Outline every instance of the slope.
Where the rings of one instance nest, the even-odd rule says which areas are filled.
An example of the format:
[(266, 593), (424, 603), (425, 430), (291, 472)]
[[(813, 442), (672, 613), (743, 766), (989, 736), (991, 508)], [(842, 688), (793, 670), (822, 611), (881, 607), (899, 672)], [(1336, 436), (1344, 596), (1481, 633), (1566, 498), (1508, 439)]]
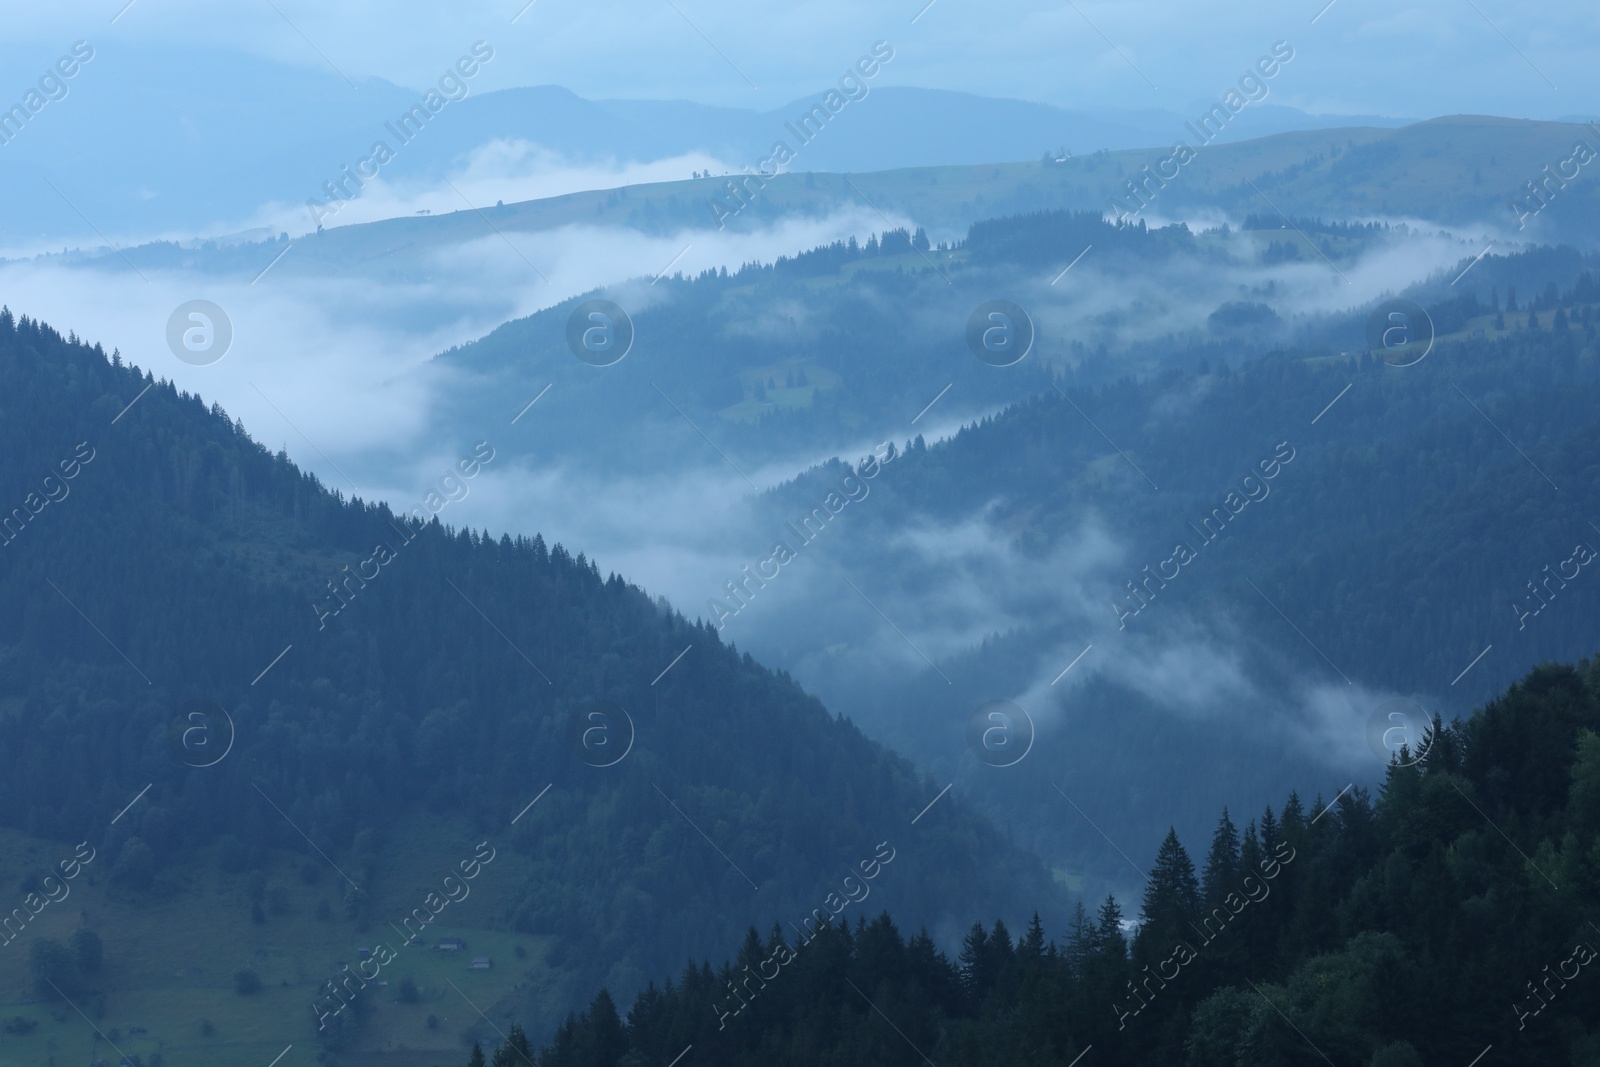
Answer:
[[(340, 496), (254, 442), (222, 411), (9, 311), (0, 316), (4, 454), (0, 644), (5, 683), (0, 699), (0, 806), (9, 825), (55, 841), (92, 841), (120, 890), (136, 898), (209, 848), (244, 853), (247, 865), (284, 849), (324, 868), (349, 914), (386, 940), (403, 916), (375, 912), (370, 902), (400, 885), (419, 901), (477, 841), (532, 860), (501, 927), (558, 940), (567, 973), (628, 988), (761, 916), (806, 913), (846, 869), (900, 832), (938, 790), (799, 689), (617, 577), (541, 539), (450, 529), (436, 514), (497, 455), (491, 441), (470, 450), (409, 513)], [(1040, 868), (965, 812), (945, 840), (904, 852), (887, 899), (937, 925), (951, 901), (985, 899), (1004, 911), (1053, 890)], [(423, 815), (467, 826), (471, 836), (440, 843), (429, 868), (394, 870), (403, 820)], [(536, 1019), (563, 1006), (512, 1000), (492, 1010)]]
[[(1600, 289), (1571, 250), (1543, 250), (1480, 262), (1477, 292), (1443, 278), (1412, 293), (1430, 306), (1441, 337), (1418, 365), (1393, 367), (1361, 348), (1359, 319), (1337, 315), (1292, 345), (1210, 344), (1172, 351), (1174, 371), (1087, 388), (1063, 375), (1048, 394), (973, 424), (943, 443), (913, 441), (867, 507), (828, 533), (830, 565), (811, 598), (789, 587), (762, 594), (761, 612), (806, 619), (850, 576), (873, 598), (873, 609), (844, 600), (823, 634), (761, 634), (829, 699), (852, 702), (865, 728), (978, 793), (1039, 854), (1126, 885), (1130, 869), (1100, 835), (1135, 853), (1153, 847), (1170, 822), (1193, 835), (1196, 817), (1241, 793), (1258, 801), (1311, 779), (1337, 789), (1374, 780), (1382, 770), (1391, 711), (1402, 711), (1414, 730), (1430, 713), (1462, 714), (1538, 662), (1575, 656), (1599, 640), (1588, 573), (1599, 539), (1595, 525)], [(973, 704), (999, 695), (1017, 701), (1038, 725), (1031, 757), (1000, 780), (968, 765), (962, 736)], [(772, 495), (771, 524), (802, 514), (832, 476), (824, 471)], [(937, 666), (907, 654), (883, 669), (904, 639), (884, 629), (879, 610)], [(768, 617), (751, 610), (726, 625), (741, 640)], [(1142, 773), (1129, 776), (1117, 756), (1137, 747)], [(1548, 272), (1568, 275), (1571, 286), (1530, 285)], [(1087, 818), (1064, 806), (1063, 789)]]
[[(718, 969), (692, 969), (637, 998), (623, 1020), (604, 990), (537, 1055), (538, 1067), (607, 1067), (663, 1061), (692, 1042), (699, 1063), (954, 1065), (969, 1067), (1025, 1063), (1065, 1067), (1089, 1055), (1110, 1064), (1202, 1067), (1327, 1063), (1395, 1067), (1475, 1061), (1588, 1067), (1600, 1056), (1600, 1021), (1589, 985), (1600, 939), (1600, 849), (1600, 667), (1590, 662), (1539, 667), (1463, 722), (1434, 725), (1424, 759), (1395, 760), (1375, 801), (1365, 790), (1308, 804), (1295, 794), (1250, 822), (1224, 811), (1201, 863), (1172, 835), (1154, 857), (1131, 937), (1117, 925), (1123, 910), (1113, 899), (1064, 928), (973, 925), (955, 961), (887, 915), (806, 940), (749, 932), (735, 959)], [(729, 980), (743, 984), (742, 999), (727, 994)]]

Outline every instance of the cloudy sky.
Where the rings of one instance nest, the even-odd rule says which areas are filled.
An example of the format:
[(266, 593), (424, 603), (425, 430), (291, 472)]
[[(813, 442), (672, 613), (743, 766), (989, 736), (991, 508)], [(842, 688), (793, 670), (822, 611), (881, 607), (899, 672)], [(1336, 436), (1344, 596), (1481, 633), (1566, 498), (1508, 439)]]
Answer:
[(898, 53), (885, 83), (960, 90), (1088, 109), (1188, 108), (1219, 95), (1277, 40), (1290, 43), (1297, 59), (1275, 86), (1278, 102), (1314, 112), (1425, 117), (1454, 113), (1487, 113), (1542, 118), (1588, 114), (1600, 88), (1600, 5), (1571, 1), (1519, 6), (1504, 0), (1425, 0), (1400, 5), (1369, 0), (1242, 0), (1230, 4), (1142, 0), (1068, 0), (1064, 3), (955, 0), (820, 0), (764, 5), (718, 0), (463, 0), (447, 5), (406, 0), (246, 0), (225, 6), (206, 0), (66, 0), (48, 5), (8, 5), (0, 18), (0, 50), (20, 94), (32, 79), (28, 56), (45, 63), (75, 39), (91, 40), (100, 48), (178, 46), (245, 50), (285, 62), (335, 69), (355, 81), (373, 75), (415, 88), (429, 83), (475, 39), (488, 40), (498, 51), (484, 88), (557, 83), (587, 97), (686, 99), (735, 107), (770, 108), (828, 85), (876, 40), (888, 41)]

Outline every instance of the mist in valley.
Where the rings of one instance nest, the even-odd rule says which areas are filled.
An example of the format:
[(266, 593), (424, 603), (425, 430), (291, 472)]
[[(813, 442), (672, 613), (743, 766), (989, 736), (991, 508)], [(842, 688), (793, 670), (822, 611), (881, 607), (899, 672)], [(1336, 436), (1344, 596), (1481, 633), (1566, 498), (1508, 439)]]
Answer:
[[(0, 1067), (89, 1057), (145, 1067), (315, 1054), (319, 1062), (617, 1067), (706, 1063), (1183, 1063), (1199, 1067), (1320, 1058), (1356, 1064), (1599, 1062), (1592, 1018), (1521, 980), (1562, 958), (1594, 901), (1600, 688), (1591, 603), (1600, 320), (1599, 129), (1583, 112), (1594, 12), (1231, 10), (1001, 7), (752, 11), (713, 2), (645, 7), (267, 5), (256, 11), (81, 1), (8, 14), (0, 103), (0, 371), (4, 372), (0, 585), (13, 609), (0, 627), (0, 875), (24, 903), (1, 925), (0, 1024)], [(39, 895), (70, 880), (79, 904), (48, 909)]]

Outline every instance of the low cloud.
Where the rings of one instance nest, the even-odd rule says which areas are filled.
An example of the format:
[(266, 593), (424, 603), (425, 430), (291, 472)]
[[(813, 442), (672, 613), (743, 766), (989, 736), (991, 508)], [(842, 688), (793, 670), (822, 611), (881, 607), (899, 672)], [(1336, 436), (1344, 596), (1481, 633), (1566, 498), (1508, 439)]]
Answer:
[[(222, 405), (270, 448), (280, 446), (331, 485), (404, 507), (416, 502), (473, 440), (489, 440), (501, 453), (443, 519), (493, 531), (541, 532), (701, 618), (729, 578), (770, 551), (779, 523), (755, 491), (714, 455), (686, 458), (669, 478), (611, 471), (604, 493), (560, 456), (537, 460), (513, 456), (510, 427), (438, 426), (435, 405), (459, 372), (433, 355), (575, 294), (625, 278), (633, 308), (667, 297), (649, 279), (669, 265), (685, 274), (779, 256), (883, 228), (883, 220), (861, 207), (818, 219), (791, 218), (752, 233), (691, 230), (662, 236), (582, 225), (538, 232), (491, 233), (432, 252), (422, 282), (399, 283), (269, 272), (257, 284), (188, 273), (65, 267), (56, 262), (0, 265), (0, 281), (14, 310), (71, 330)], [(872, 726), (872, 693), (930, 674), (924, 655), (946, 665), (1009, 635), (1023, 663), (1003, 692), (1050, 728), (1071, 696), (1096, 683), (1114, 686), (1188, 720), (1213, 718), (1245, 730), (1257, 715), (1307, 756), (1338, 765), (1362, 765), (1365, 715), (1381, 696), (1308, 681), (1239, 634), (1223, 611), (1192, 616), (1175, 600), (1142, 633), (1118, 632), (1105, 597), (1125, 576), (1126, 552), (1109, 522), (1088, 513), (1045, 554), (1024, 550), (1003, 500), (959, 515), (893, 514), (891, 463), (866, 499), (856, 503), (724, 629), (724, 637), (790, 670), (834, 707)], [(1317, 257), (1293, 266), (1166, 264), (1131, 279), (1086, 260), (1057, 288), (1037, 280), (1039, 319), (1051, 332), (1093, 327), (1109, 309), (1122, 314), (1119, 340), (1193, 328), (1216, 305), (1218, 288), (1277, 285), (1273, 302), (1284, 316), (1349, 308), (1461, 259), (1462, 243), (1444, 236), (1387, 242), (1342, 267), (1347, 286)], [(197, 297), (217, 302), (235, 322), (234, 349), (216, 365), (193, 368), (166, 349), (166, 319), (180, 303)], [(866, 431), (836, 446), (778, 458), (747, 472), (765, 490), (835, 454), (854, 460), (886, 437)], [(915, 428), (900, 422), (896, 445), (919, 429), (936, 440), (967, 421), (949, 396)], [(469, 197), (487, 196), (488, 182), (528, 157), (510, 151), (460, 175)], [(775, 309), (755, 330), (807, 327), (806, 308)], [(1199, 401), (1198, 394), (1172, 394), (1165, 402), (1174, 415)], [(1090, 642), (1096, 646), (1063, 678), (1060, 671)]]
[[(673, 270), (685, 273), (773, 258), (852, 235), (863, 237), (880, 221), (863, 207), (815, 219), (791, 219), (751, 233), (694, 231), (654, 237), (631, 230), (575, 226), (537, 233), (492, 234), (435, 251), (419, 273), (429, 281), (375, 281), (274, 269), (255, 282), (203, 272), (127, 271), (115, 257), (79, 268), (51, 260), (0, 263), (0, 284), (12, 309), (121, 352), (124, 359), (222, 406), (260, 439), (348, 492), (353, 481), (367, 497), (370, 484), (395, 484), (395, 459), (455, 438), (456, 429), (439, 434), (430, 426), (434, 404), (456, 373), (434, 355), (485, 335), (509, 319), (522, 317), (599, 286), (632, 276), (637, 308), (663, 292), (648, 281), (677, 257)], [(167, 319), (180, 304), (193, 299), (209, 300), (224, 308), (234, 326), (232, 348), (220, 362), (200, 368), (178, 360), (166, 345)]]
[[(493, 207), (497, 202), (517, 203), (594, 190), (616, 189), (632, 185), (688, 180), (694, 171), (709, 170), (719, 174), (736, 168), (710, 155), (697, 152), (646, 162), (576, 162), (560, 153), (523, 140), (495, 139), (477, 147), (443, 178), (387, 180), (381, 176), (366, 183), (356, 198), (332, 206), (338, 209), (324, 220), (325, 226), (342, 226), (427, 213), (436, 214)], [(299, 235), (315, 229), (315, 216), (304, 201), (266, 204), (246, 225)], [(327, 202), (325, 190), (308, 188), (305, 195)], [(404, 165), (406, 148), (397, 151), (397, 165)], [(337, 168), (331, 168), (329, 179), (338, 179)]]

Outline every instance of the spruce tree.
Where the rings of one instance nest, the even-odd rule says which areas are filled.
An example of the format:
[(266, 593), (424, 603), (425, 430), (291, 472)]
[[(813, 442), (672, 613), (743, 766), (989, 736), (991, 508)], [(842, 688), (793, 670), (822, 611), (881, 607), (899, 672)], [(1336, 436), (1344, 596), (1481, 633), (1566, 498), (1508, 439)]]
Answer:
[(519, 1025), (513, 1024), (508, 1032), (506, 1042), (497, 1048), (492, 1059), (492, 1067), (535, 1067), (534, 1055), (526, 1035)]
[(1122, 929), (1123, 914), (1120, 906), (1112, 895), (1108, 895), (1100, 907), (1097, 914), (1096, 945), (1098, 957), (1103, 960), (1125, 961), (1127, 957), (1127, 941)]
[(1292, 845), (1298, 846), (1304, 839), (1303, 834), (1306, 824), (1304, 809), (1297, 792), (1292, 790), (1280, 814), (1280, 832), (1282, 837)]
[[(627, 1032), (614, 1001), (607, 990), (602, 988), (594, 999), (588, 1012), (593, 1063), (601, 1067), (613, 1067), (628, 1050)], [(514, 1028), (511, 1036), (516, 1037), (521, 1031)]]
[(1115, 1016), (1108, 1006), (1127, 997), (1127, 986), (1132, 970), (1128, 957), (1127, 941), (1122, 929), (1123, 914), (1120, 905), (1109, 894), (1098, 910), (1095, 937), (1097, 951), (1081, 984), (1083, 1005), (1086, 1009), (1086, 1042), (1109, 1040), (1115, 1029)]
[(1136, 957), (1145, 962), (1154, 962), (1166, 958), (1178, 943), (1190, 941), (1195, 937), (1193, 924), (1200, 914), (1200, 890), (1193, 863), (1181, 844), (1174, 829), (1170, 828), (1161, 846), (1146, 885), (1141, 908), (1141, 927), (1135, 942)]
[(1240, 843), (1239, 875), (1241, 880), (1252, 875), (1259, 877), (1263, 853), (1262, 845), (1256, 824), (1253, 820), (1245, 830)]
[(766, 958), (767, 953), (755, 928), (751, 926), (748, 928), (734, 963), (735, 979), (736, 984), (751, 975), (757, 975), (760, 963)]
[(986, 995), (999, 995), (1004, 1002), (1009, 1002), (1016, 996), (1015, 981), (1017, 966), (1017, 953), (1004, 922), (997, 919), (991, 929), (988, 942), (989, 968), (992, 984), (986, 991)]
[(990, 932), (989, 945), (992, 959), (999, 963), (1008, 962), (1014, 956), (1014, 946), (1008, 930), (1003, 921), (997, 919)]
[(1070, 923), (1063, 957), (1066, 963), (1070, 977), (1081, 982), (1087, 973), (1089, 961), (1098, 953), (1097, 932), (1080, 900), (1075, 906), (1073, 917)]
[(960, 958), (962, 984), (969, 1003), (973, 1008), (977, 1007), (994, 982), (993, 956), (988, 933), (980, 922), (975, 922), (963, 942)]
[(1281, 839), (1281, 830), (1270, 805), (1265, 810), (1260, 823), (1259, 837), (1262, 850), (1264, 854), (1272, 854)]
[(1044, 957), (1045, 938), (1042, 923), (1038, 913), (1034, 912), (1028, 926), (1026, 934), (1017, 944), (1017, 956), (1028, 964), (1038, 964)]
[(1428, 728), (1419, 744), (1421, 755), (1426, 758), (1427, 770), (1435, 772), (1441, 771), (1455, 773), (1461, 768), (1462, 748), (1460, 733), (1444, 722), (1439, 714), (1435, 713)]
[(1225, 807), (1221, 819), (1214, 833), (1204, 868), (1202, 901), (1208, 911), (1220, 903), (1237, 881), (1240, 861), (1240, 837)]

